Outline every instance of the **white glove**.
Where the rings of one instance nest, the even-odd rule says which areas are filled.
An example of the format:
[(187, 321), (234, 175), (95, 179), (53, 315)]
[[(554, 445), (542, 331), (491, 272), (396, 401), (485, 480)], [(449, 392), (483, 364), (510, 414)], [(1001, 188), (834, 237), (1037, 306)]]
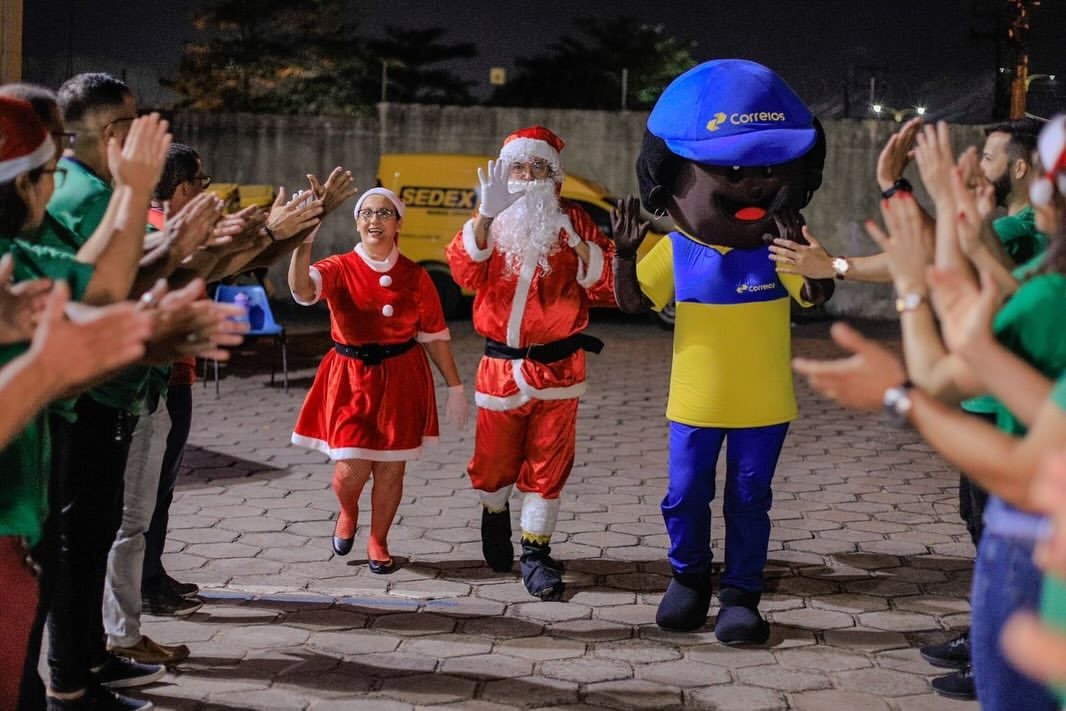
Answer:
[(569, 247), (574, 248), (581, 244), (582, 240), (576, 231), (568, 214), (562, 213), (559, 219), (559, 228), (565, 231), (567, 235), (566, 243)]
[(508, 184), (510, 167), (503, 161), (497, 161), (489, 160), (487, 174), (482, 168), (478, 168), (478, 177), (480, 184), (481, 202), (479, 208), (479, 214), (489, 218), (494, 218), (524, 195), (524, 191), (510, 192)]
[(454, 426), (456, 430), (460, 430), (464, 429), (469, 419), (469, 405), (465, 395), (465, 390), (464, 385), (461, 384), (448, 387), (448, 394), (445, 406), (445, 421)]

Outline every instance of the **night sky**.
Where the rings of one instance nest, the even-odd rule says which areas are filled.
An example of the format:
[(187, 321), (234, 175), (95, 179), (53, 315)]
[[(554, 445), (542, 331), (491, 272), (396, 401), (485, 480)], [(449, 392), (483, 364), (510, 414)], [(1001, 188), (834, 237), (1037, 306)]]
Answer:
[[(974, 36), (993, 29), (992, 21), (974, 15), (975, 4), (979, 12), (1006, 4), (995, 0), (783, 0), (634, 2), (627, 0), (519, 2), (512, 0), (465, 0), (461, 1), (397, 0), (352, 2), (363, 35), (371, 36), (386, 24), (449, 28), (444, 41), (475, 43), (481, 56), (450, 67), (465, 77), (476, 81), (475, 94), (487, 95), (489, 67), (502, 66), (513, 72), (515, 57), (537, 54), (562, 35), (576, 35), (578, 17), (627, 15), (664, 25), (671, 34), (696, 42), (695, 58), (740, 57), (757, 60), (777, 70), (808, 102), (832, 102), (841, 91), (850, 68), (853, 74), (852, 93), (868, 94), (868, 76), (875, 75), (877, 97), (896, 106), (965, 99), (965, 78), (996, 71), (995, 42)], [(188, 20), (196, 0), (169, 0), (165, 3), (124, 0), (31, 0), (25, 3), (25, 79), (55, 86), (71, 72), (99, 70), (125, 75), (144, 106), (165, 105), (172, 97), (158, 85), (158, 77), (174, 74), (182, 42), (197, 38)], [(1036, 11), (1031, 39), (1031, 73), (1062, 74), (1057, 84), (1066, 83), (1066, 1), (1046, 0)]]

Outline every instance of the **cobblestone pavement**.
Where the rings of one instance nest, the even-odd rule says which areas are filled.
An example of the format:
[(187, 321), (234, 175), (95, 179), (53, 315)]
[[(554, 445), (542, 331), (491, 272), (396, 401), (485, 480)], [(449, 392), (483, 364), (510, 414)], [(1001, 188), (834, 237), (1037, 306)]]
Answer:
[[(441, 445), (410, 465), (390, 548), (405, 565), (389, 577), (370, 574), (365, 564), (366, 531), (361, 528), (351, 557), (335, 558), (329, 544), (337, 506), (329, 486), (332, 468), (320, 455), (288, 445), (289, 432), (313, 372), (310, 359), (297, 360), (290, 392), (268, 386), (264, 372), (242, 375), (239, 359), (222, 379), (220, 400), (211, 389), (196, 388), (193, 430), (173, 510), (166, 564), (173, 576), (202, 585), (206, 605), (183, 620), (146, 617), (145, 632), (160, 642), (190, 644), (193, 657), (143, 693), (163, 709), (359, 709), (656, 708), (966, 711), (977, 705), (940, 699), (927, 686), (937, 671), (919, 659), (918, 645), (946, 639), (969, 621), (967, 596), (973, 550), (957, 512), (957, 474), (907, 430), (893, 429), (874, 416), (851, 414), (816, 398), (798, 381), (802, 415), (791, 430), (776, 476), (767, 592), (762, 603), (774, 630), (766, 647), (739, 649), (718, 645), (709, 626), (695, 634), (664, 633), (654, 625), (655, 609), (668, 582), (667, 540), (658, 507), (666, 482), (666, 429), (663, 417), (671, 337), (650, 323), (606, 317), (589, 329), (608, 343), (604, 353), (591, 359), (591, 389), (580, 410), (576, 466), (564, 496), (553, 553), (567, 562), (568, 593), (564, 602), (540, 602), (528, 597), (517, 574), (493, 574), (480, 559), (478, 502), (464, 475), (474, 432), (443, 432)], [(456, 356), (469, 383), (481, 347), (466, 320), (451, 323)], [(811, 356), (834, 352), (823, 323), (795, 327), (795, 352)], [(721, 518), (716, 509), (714, 548), (721, 553)]]

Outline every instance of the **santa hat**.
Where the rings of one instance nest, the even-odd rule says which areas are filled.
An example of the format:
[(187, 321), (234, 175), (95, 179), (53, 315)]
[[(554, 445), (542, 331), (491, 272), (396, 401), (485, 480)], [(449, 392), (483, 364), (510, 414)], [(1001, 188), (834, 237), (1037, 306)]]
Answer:
[(559, 155), (565, 144), (561, 138), (545, 127), (537, 125), (515, 131), (505, 138), (500, 153), (500, 160), (510, 162), (520, 162), (534, 158), (539, 158), (548, 162), (552, 169), (552, 178), (558, 183), (562, 183), (563, 177)]
[(55, 152), (55, 144), (48, 131), (27, 101), (9, 96), (0, 96), (0, 183), (6, 183), (15, 179), (18, 175), (42, 166), (52, 158)]
[(1061, 194), (1066, 195), (1066, 114), (1061, 114), (1048, 121), (1038, 136), (1037, 151), (1045, 174), (1030, 185), (1030, 197), (1032, 204), (1040, 206), (1045, 205), (1051, 200), (1056, 185)]
[(358, 217), (358, 214), (364, 203), (367, 197), (374, 195), (380, 195), (385, 197), (394, 205), (399, 219), (403, 219), (405, 212), (405, 205), (401, 199), (392, 191), (388, 189), (380, 187), (376, 187), (368, 190), (359, 197), (353, 211), (353, 216)]

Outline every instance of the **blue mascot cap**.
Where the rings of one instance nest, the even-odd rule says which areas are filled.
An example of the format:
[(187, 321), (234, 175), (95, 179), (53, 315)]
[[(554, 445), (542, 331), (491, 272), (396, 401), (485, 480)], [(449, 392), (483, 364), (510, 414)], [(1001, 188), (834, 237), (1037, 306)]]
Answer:
[(689, 70), (675, 79), (663, 92), (649, 116), (647, 127), (652, 134), (662, 139), (673, 153), (683, 158), (700, 163), (749, 167), (781, 164), (803, 156), (814, 146), (817, 138), (812, 115), (803, 102), (780, 77), (763, 65), (748, 60), (728, 59), (708, 61)]

